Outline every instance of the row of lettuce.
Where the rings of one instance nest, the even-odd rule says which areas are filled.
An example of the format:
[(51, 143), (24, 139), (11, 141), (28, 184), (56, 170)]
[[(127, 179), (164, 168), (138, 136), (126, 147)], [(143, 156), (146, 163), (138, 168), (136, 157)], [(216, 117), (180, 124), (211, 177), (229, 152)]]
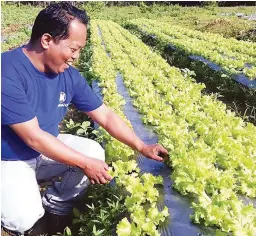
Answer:
[[(107, 162), (112, 164), (112, 168), (109, 173), (116, 178), (117, 185), (125, 188), (128, 194), (125, 200), (125, 205), (129, 213), (130, 222), (125, 216), (117, 226), (117, 233), (119, 236), (130, 235), (160, 235), (157, 229), (158, 224), (164, 221), (169, 214), (166, 207), (161, 211), (159, 211), (156, 204), (159, 197), (158, 189), (153, 186), (157, 184), (162, 184), (162, 177), (156, 177), (148, 173), (139, 176), (139, 169), (135, 160), (134, 161), (135, 154), (132, 150), (123, 144), (111, 137), (107, 132), (102, 129), (101, 131), (104, 139)], [(102, 89), (102, 94), (104, 98), (104, 102), (110, 107), (126, 121), (128, 125), (132, 128), (131, 124), (124, 115), (122, 108), (125, 103), (124, 99), (118, 94), (115, 80), (117, 73), (117, 71), (111, 59), (107, 54), (105, 49), (102, 43), (96, 22), (92, 22), (91, 27), (91, 41), (93, 50), (92, 61), (92, 68), (94, 75), (99, 79), (99, 85)]]
[(142, 31), (159, 38), (162, 42), (178, 48), (191, 55), (201, 56), (215, 63), (220, 66), (226, 71), (231, 74), (237, 74), (244, 73), (249, 79), (254, 80), (256, 77), (256, 43), (244, 41), (239, 41), (233, 38), (227, 39), (220, 35), (192, 30), (173, 24), (161, 23), (147, 19), (136, 19), (129, 21), (129, 24), (138, 27)]
[[(109, 102), (117, 104), (115, 83), (114, 79), (118, 70), (123, 76), (124, 82), (130, 93), (134, 105), (143, 115), (143, 123), (152, 125), (162, 144), (169, 150), (171, 157), (168, 164), (172, 167), (171, 177), (174, 182), (173, 187), (182, 194), (191, 196), (193, 200), (192, 205), (194, 213), (191, 217), (195, 223), (201, 223), (207, 226), (216, 226), (225, 232), (231, 232), (235, 235), (254, 235), (256, 228), (256, 210), (251, 203), (246, 205), (239, 199), (239, 195), (244, 195), (252, 198), (256, 198), (256, 127), (249, 123), (245, 123), (241, 118), (235, 116), (233, 112), (227, 110), (225, 105), (217, 100), (214, 96), (202, 95), (203, 84), (197, 84), (189, 77), (185, 78), (177, 68), (171, 66), (161, 57), (152, 51), (136, 37), (115, 23), (108, 21), (98, 21), (92, 23), (94, 50), (94, 63), (100, 68), (97, 72), (98, 78), (106, 78), (102, 82), (104, 98), (112, 91)], [(131, 220), (136, 224), (132, 225), (126, 219), (121, 222), (123, 235), (146, 235), (142, 233), (136, 234), (132, 233), (135, 226), (142, 223), (134, 215)], [(116, 153), (120, 153), (119, 148), (115, 149), (106, 147), (107, 155), (116, 156)], [(100, 57), (95, 56), (95, 51), (98, 47), (102, 52), (96, 54)], [(110, 54), (111, 58), (104, 54), (106, 50)], [(102, 44), (101, 36), (105, 44), (106, 49)], [(107, 69), (111, 64), (111, 72)], [(108, 141), (112, 140), (108, 136)], [(129, 181), (124, 183), (129, 185)]]

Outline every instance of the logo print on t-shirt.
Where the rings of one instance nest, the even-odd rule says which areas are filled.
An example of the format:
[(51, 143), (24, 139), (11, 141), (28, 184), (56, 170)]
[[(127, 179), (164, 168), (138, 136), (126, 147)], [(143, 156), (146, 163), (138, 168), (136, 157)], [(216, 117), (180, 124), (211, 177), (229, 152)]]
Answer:
[(68, 107), (69, 104), (63, 102), (67, 101), (66, 100), (66, 96), (65, 92), (60, 92), (59, 102), (58, 107)]
[(60, 95), (59, 102), (62, 103), (66, 100), (66, 94), (64, 92), (60, 92)]

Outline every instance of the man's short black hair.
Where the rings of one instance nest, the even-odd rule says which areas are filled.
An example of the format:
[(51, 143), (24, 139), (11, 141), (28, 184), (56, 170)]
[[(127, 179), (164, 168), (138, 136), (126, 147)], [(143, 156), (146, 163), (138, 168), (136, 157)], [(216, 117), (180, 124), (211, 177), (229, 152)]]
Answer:
[(72, 6), (70, 2), (62, 2), (58, 3), (52, 4), (46, 8), (41, 11), (36, 18), (32, 30), (30, 41), (32, 43), (41, 38), (43, 34), (48, 33), (53, 37), (53, 39), (57, 41), (61, 39), (65, 39), (69, 37), (69, 26), (71, 21), (75, 19), (86, 25), (88, 24), (89, 18), (85, 10), (81, 10), (73, 6)]

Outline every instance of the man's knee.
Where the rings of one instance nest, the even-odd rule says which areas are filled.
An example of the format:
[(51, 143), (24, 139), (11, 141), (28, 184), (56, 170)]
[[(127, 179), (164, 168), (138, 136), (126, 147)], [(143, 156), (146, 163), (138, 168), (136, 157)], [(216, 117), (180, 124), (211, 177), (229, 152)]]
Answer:
[(105, 152), (104, 150), (99, 143), (91, 139), (81, 137), (73, 135), (67, 134), (62, 134), (57, 137), (63, 142), (63, 143), (77, 151), (82, 153), (87, 156), (90, 157), (104, 161), (105, 161)]
[(36, 162), (33, 158), (33, 160), (25, 162), (26, 161), (17, 161), (3, 162), (1, 175), (2, 179), (1, 186), (1, 222), (4, 227), (9, 230), (13, 231), (22, 232), (31, 228), (38, 219), (42, 217), (44, 213), (44, 209), (42, 205), (41, 196), (39, 191), (37, 182), (35, 178), (35, 170)]
[(8, 217), (4, 217), (2, 212), (2, 217), (1, 222), (2, 220), (2, 226), (9, 230), (14, 231), (21, 233), (23, 233), (33, 227), (33, 226), (44, 214), (44, 209), (42, 208), (40, 209), (37, 210), (39, 211), (35, 211), (35, 209), (21, 212), (17, 212), (17, 211), (12, 214), (9, 214)]
[(90, 144), (91, 148), (90, 146), (91, 152), (91, 156), (89, 156), (100, 160), (105, 161), (105, 151), (98, 142), (94, 141), (95, 140), (90, 140), (91, 142)]

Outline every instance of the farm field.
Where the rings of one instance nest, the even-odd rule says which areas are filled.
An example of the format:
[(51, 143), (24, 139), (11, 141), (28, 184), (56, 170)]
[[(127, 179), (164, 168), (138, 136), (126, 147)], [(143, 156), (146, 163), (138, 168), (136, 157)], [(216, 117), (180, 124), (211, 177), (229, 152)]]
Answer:
[[(124, 120), (144, 142), (148, 144), (159, 142), (168, 150), (169, 155), (162, 164), (147, 159), (115, 139), (86, 116), (78, 111), (71, 105), (65, 120), (59, 125), (61, 133), (68, 133), (91, 138), (101, 143), (105, 150), (107, 163), (111, 166), (110, 174), (116, 178), (105, 186), (90, 186), (84, 199), (73, 211), (73, 224), (60, 235), (99, 235), (138, 236), (177, 235), (206, 236), (215, 235), (256, 236), (256, 83), (256, 45), (254, 33), (256, 22), (253, 17), (256, 13), (255, 7), (218, 7), (211, 5), (200, 7), (183, 7), (175, 5), (166, 6), (155, 4), (151, 6), (141, 3), (136, 6), (105, 6), (102, 2), (85, 4), (79, 3), (78, 6), (87, 10), (91, 19), (88, 34), (88, 42), (75, 66), (86, 78), (96, 94)], [(2, 52), (26, 43), (30, 36), (33, 20), (42, 7), (2, 3)], [(242, 80), (236, 79), (240, 76), (244, 76)]]
[[(223, 203), (229, 205), (228, 200), (236, 192), (242, 192), (235, 186), (239, 181), (234, 180), (237, 173), (232, 175), (231, 170), (235, 170), (239, 165), (244, 166), (237, 158), (238, 150), (233, 149), (233, 158), (223, 160), (220, 155), (219, 150), (227, 151), (225, 157), (232, 155), (228, 147), (232, 142), (237, 143), (228, 133), (236, 129), (238, 120), (234, 117), (232, 113), (225, 111), (225, 106), (210, 96), (202, 96), (200, 91), (204, 86), (195, 84), (187, 78), (186, 80), (176, 68), (169, 67), (165, 61), (160, 57), (154, 54), (135, 37), (116, 24), (111, 22), (100, 22), (96, 30), (106, 45), (106, 50), (111, 56), (116, 67), (124, 77), (124, 82), (134, 100), (134, 105), (143, 116), (144, 123), (149, 124), (153, 127), (159, 138), (160, 142), (172, 152), (171, 157), (170, 164), (173, 169), (172, 178), (174, 187), (184, 195), (191, 193), (197, 198), (193, 206), (200, 212), (195, 212), (194, 220), (198, 223), (202, 220), (206, 221), (208, 225), (217, 225), (216, 220), (224, 224), (225, 220), (214, 214), (221, 211), (221, 207), (225, 212), (230, 206), (223, 207)], [(201, 211), (206, 201), (214, 206), (207, 205), (214, 212), (205, 212), (205, 216)], [(221, 135), (231, 138), (226, 144), (219, 144)], [(225, 135), (221, 132), (234, 118), (234, 124), (229, 127), (230, 131), (224, 131)], [(216, 178), (216, 182), (229, 183), (228, 186), (215, 186), (213, 178)], [(220, 193), (232, 190), (233, 193), (222, 198)], [(256, 150), (254, 142), (249, 144), (252, 150)], [(252, 162), (252, 168), (248, 177), (252, 174), (255, 167)], [(253, 234), (254, 229), (252, 227), (251, 232), (244, 232), (244, 234)], [(236, 196), (233, 200), (238, 204), (239, 200)], [(251, 128), (255, 130), (255, 126), (251, 125), (245, 129)], [(208, 183), (212, 189), (207, 193)], [(234, 160), (236, 162), (235, 167), (231, 164)], [(214, 220), (210, 224), (208, 217)], [(239, 235), (240, 232), (234, 230), (235, 234)], [(252, 153), (252, 158), (247, 159), (252, 161), (254, 153)], [(191, 184), (196, 180), (197, 184)], [(242, 225), (240, 230), (246, 226)], [(250, 131), (245, 136), (247, 138)], [(251, 204), (253, 212), (255, 210)], [(234, 227), (238, 227), (237, 222)], [(228, 228), (233, 228), (229, 224)], [(254, 221), (254, 215), (251, 220)], [(239, 185), (244, 186), (241, 182)], [(179, 139), (182, 135), (183, 139)]]
[[(227, 8), (206, 7), (202, 8), (196, 7), (183, 7), (176, 5), (171, 6), (155, 5), (149, 7), (143, 4), (136, 6), (117, 7), (119, 6), (105, 7), (104, 2), (89, 2), (85, 6), (80, 2), (80, 7), (85, 7), (88, 13), (91, 19), (97, 19), (112, 20), (120, 24), (121, 24), (131, 19), (140, 18), (156, 19), (174, 23), (182, 26), (186, 26), (192, 29), (221, 34), (225, 37), (230, 37), (243, 38), (251, 40), (255, 40), (255, 21), (247, 19), (255, 15), (255, 7), (231, 7)], [(47, 6), (48, 2), (45, 2), (44, 5), (38, 6), (11, 4), (1, 1), (2, 11), (1, 17), (2, 39), (2, 51), (5, 51), (24, 42), (31, 32), (31, 27), (33, 23), (33, 20), (43, 6)], [(239, 18), (235, 15), (240, 13), (244, 14), (243, 18)]]
[[(157, 21), (145, 19), (139, 19), (130, 21), (125, 24), (125, 27), (142, 39), (145, 43), (149, 45), (154, 49), (158, 50), (161, 54), (171, 65), (176, 66), (184, 70), (188, 68), (196, 73), (194, 76), (198, 82), (203, 82), (206, 86), (207, 90), (218, 92), (222, 97), (222, 101), (228, 104), (232, 103), (231, 108), (235, 109), (237, 113), (249, 114), (249, 121), (255, 124), (254, 108), (256, 103), (255, 88), (256, 84), (255, 79), (256, 78), (254, 61), (255, 59), (254, 51), (255, 43), (246, 41), (239, 41), (233, 38), (225, 38), (221, 35), (193, 30), (172, 24), (163, 23), (160, 27)], [(236, 104), (240, 104), (239, 108)]]

